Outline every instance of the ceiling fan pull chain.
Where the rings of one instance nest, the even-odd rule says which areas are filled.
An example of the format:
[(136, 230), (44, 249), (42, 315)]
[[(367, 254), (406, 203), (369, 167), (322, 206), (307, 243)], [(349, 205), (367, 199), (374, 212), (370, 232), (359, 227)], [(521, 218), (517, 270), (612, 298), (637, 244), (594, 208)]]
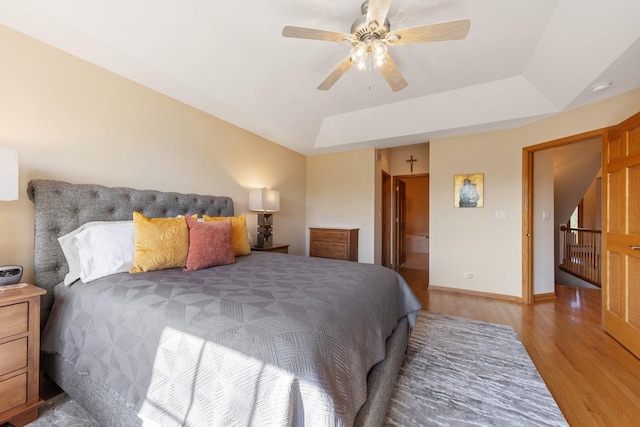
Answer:
[(371, 55), (368, 55), (368, 63), (369, 61), (368, 68), (368, 77), (369, 87), (369, 91), (371, 91), (371, 69), (373, 68), (372, 65), (372, 60)]

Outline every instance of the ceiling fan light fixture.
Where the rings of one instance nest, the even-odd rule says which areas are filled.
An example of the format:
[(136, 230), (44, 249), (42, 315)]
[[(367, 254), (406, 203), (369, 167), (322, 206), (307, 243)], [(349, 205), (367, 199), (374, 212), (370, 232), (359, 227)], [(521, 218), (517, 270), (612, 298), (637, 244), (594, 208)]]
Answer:
[(366, 59), (368, 46), (363, 42), (359, 42), (353, 46), (350, 52), (351, 61), (359, 65), (364, 63)]
[(372, 46), (371, 51), (373, 56), (376, 61), (385, 58), (388, 52), (388, 50), (387, 45), (383, 42), (379, 40), (375, 40), (372, 42)]
[(388, 48), (386, 44), (382, 41), (378, 40), (373, 40), (371, 48), (371, 52), (372, 58), (375, 64), (375, 66), (379, 68), (382, 67), (386, 59), (388, 52)]

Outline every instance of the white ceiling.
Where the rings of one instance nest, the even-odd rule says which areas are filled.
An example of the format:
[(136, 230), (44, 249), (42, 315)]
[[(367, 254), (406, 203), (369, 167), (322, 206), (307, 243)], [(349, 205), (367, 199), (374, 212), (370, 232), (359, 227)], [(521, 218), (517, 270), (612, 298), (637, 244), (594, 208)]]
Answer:
[[(390, 53), (409, 85), (406, 89), (393, 93), (379, 73), (351, 69), (327, 92), (315, 88), (349, 52), (349, 44), (285, 38), (280, 33), (286, 24), (348, 33), (353, 22), (360, 14), (360, 0), (239, 0), (233, 1), (169, 0), (3, 0), (0, 4), (0, 23), (54, 46), (301, 153), (306, 155), (364, 147), (389, 147), (425, 142), (431, 139), (516, 126), (640, 87), (640, 0), (426, 0), (392, 0), (389, 16), (392, 30), (466, 18), (472, 23), (467, 39), (390, 47)], [(610, 89), (594, 94), (589, 88), (600, 81), (613, 81)]]

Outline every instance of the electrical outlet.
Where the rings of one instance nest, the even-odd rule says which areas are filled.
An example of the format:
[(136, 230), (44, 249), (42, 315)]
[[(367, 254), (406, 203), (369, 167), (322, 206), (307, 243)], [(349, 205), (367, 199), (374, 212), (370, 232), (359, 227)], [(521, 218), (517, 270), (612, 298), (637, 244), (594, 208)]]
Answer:
[(465, 272), (462, 274), (464, 278), (473, 278), (473, 273), (467, 272)]

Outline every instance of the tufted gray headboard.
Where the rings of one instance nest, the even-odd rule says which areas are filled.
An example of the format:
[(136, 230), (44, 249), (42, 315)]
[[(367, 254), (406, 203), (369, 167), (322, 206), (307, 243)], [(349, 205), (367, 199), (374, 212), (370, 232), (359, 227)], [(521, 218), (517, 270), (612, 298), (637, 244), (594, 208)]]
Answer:
[(89, 221), (104, 221), (131, 220), (134, 211), (138, 211), (149, 217), (171, 217), (183, 214), (193, 214), (215, 216), (234, 216), (233, 200), (228, 197), (206, 196), (149, 190), (141, 190), (119, 187), (110, 188), (98, 185), (84, 184), (74, 184), (51, 180), (30, 180), (27, 190), (29, 198), (35, 205), (34, 268), (35, 285), (48, 290), (42, 299), (41, 324), (47, 320), (53, 301), (53, 287), (61, 282), (68, 271), (67, 263), (57, 239)]

